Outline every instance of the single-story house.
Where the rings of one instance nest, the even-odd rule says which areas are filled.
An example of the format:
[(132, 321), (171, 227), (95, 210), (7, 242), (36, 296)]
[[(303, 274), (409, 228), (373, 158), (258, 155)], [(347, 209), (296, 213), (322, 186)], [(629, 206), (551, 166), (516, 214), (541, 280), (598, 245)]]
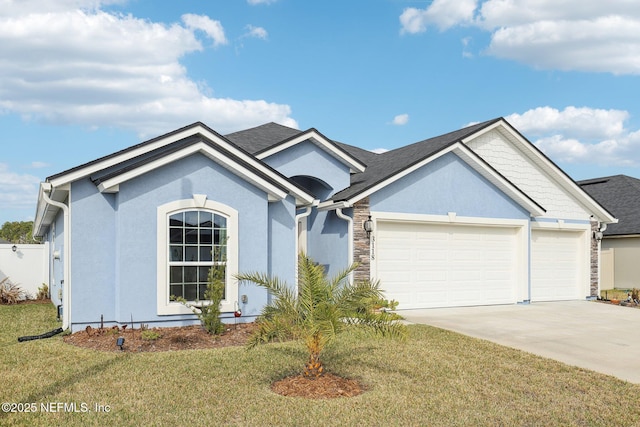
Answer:
[(611, 289), (616, 288), (625, 289), (640, 288), (640, 237), (640, 180), (626, 175), (611, 176), (580, 181), (578, 183), (590, 196), (596, 200), (610, 212), (615, 215), (619, 222), (608, 226), (602, 231), (601, 242), (601, 289)]
[(47, 178), (40, 188), (33, 234), (51, 243), (51, 292), (54, 303), (62, 307), (63, 325), (75, 331), (103, 320), (107, 324), (145, 323), (154, 326), (176, 326), (197, 322), (190, 310), (171, 298), (177, 295), (194, 302), (202, 298), (208, 269), (225, 257), (226, 278), (223, 317), (232, 321), (234, 310), (241, 310), (243, 319), (253, 320), (271, 297), (261, 287), (237, 283), (233, 276), (239, 272), (265, 272), (296, 286), (297, 253), (304, 251), (332, 275), (356, 260), (359, 264), (354, 279), (379, 279), (389, 298), (399, 301), (398, 309), (522, 303), (595, 297), (598, 291), (598, 255), (594, 232), (617, 220), (502, 117), (380, 154), (337, 142), (312, 128), (303, 131), (271, 123), (223, 136), (199, 122)]

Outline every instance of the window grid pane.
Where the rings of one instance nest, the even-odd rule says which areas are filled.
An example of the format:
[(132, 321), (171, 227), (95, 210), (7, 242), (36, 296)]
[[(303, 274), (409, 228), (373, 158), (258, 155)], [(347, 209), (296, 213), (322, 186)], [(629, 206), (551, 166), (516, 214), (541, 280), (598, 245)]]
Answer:
[(208, 271), (214, 264), (219, 265), (226, 259), (226, 250), (227, 218), (209, 211), (189, 210), (169, 215), (169, 284), (171, 297), (181, 297), (189, 301), (203, 300), (208, 280)]

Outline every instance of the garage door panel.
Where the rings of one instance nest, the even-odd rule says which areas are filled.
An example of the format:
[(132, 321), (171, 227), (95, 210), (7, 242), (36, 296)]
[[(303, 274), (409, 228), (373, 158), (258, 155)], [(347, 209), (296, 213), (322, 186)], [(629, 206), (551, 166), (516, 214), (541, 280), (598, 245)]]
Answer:
[(399, 301), (399, 309), (515, 303), (517, 248), (516, 228), (417, 223), (378, 222), (377, 226), (376, 247), (377, 276), (386, 292), (387, 297)]
[(583, 247), (581, 243), (583, 233), (579, 232), (553, 230), (532, 230), (531, 257), (531, 301), (548, 301), (576, 299), (580, 299), (581, 277), (581, 264)]

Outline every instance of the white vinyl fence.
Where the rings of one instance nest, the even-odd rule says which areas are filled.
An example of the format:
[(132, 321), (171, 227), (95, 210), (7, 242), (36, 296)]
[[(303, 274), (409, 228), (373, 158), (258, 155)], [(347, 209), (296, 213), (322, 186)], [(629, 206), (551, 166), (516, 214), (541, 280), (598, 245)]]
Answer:
[(16, 250), (13, 251), (14, 244), (0, 244), (0, 280), (8, 277), (11, 282), (16, 284), (32, 298), (36, 296), (38, 292), (38, 288), (44, 283), (48, 285), (49, 270), (48, 243), (42, 244), (15, 244)]

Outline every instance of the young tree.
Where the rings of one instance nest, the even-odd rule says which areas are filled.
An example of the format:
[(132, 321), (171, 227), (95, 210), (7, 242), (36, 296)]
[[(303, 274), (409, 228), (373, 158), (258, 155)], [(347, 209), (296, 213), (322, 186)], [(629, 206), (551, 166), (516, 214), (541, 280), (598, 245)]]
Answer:
[(32, 235), (33, 229), (33, 221), (26, 221), (20, 222), (14, 221), (16, 222), (5, 222), (0, 229), (0, 238), (7, 240), (11, 243), (21, 244), (28, 243), (40, 243), (33, 239)]
[(250, 349), (261, 343), (275, 340), (296, 339), (304, 340), (309, 357), (302, 374), (308, 377), (318, 377), (324, 374), (324, 367), (320, 359), (321, 353), (325, 346), (346, 330), (357, 327), (385, 336), (404, 338), (406, 334), (406, 327), (398, 321), (399, 316), (386, 312), (376, 313), (373, 309), (375, 303), (384, 298), (378, 282), (367, 281), (355, 283), (348, 283), (348, 276), (357, 267), (356, 263), (330, 280), (326, 277), (323, 267), (316, 264), (302, 253), (299, 258), (299, 270), (298, 293), (290, 286), (276, 278), (271, 278), (264, 274), (253, 273), (237, 275), (240, 281), (252, 282), (268, 290), (274, 297), (271, 303), (265, 307), (257, 320), (258, 330), (248, 343)]

